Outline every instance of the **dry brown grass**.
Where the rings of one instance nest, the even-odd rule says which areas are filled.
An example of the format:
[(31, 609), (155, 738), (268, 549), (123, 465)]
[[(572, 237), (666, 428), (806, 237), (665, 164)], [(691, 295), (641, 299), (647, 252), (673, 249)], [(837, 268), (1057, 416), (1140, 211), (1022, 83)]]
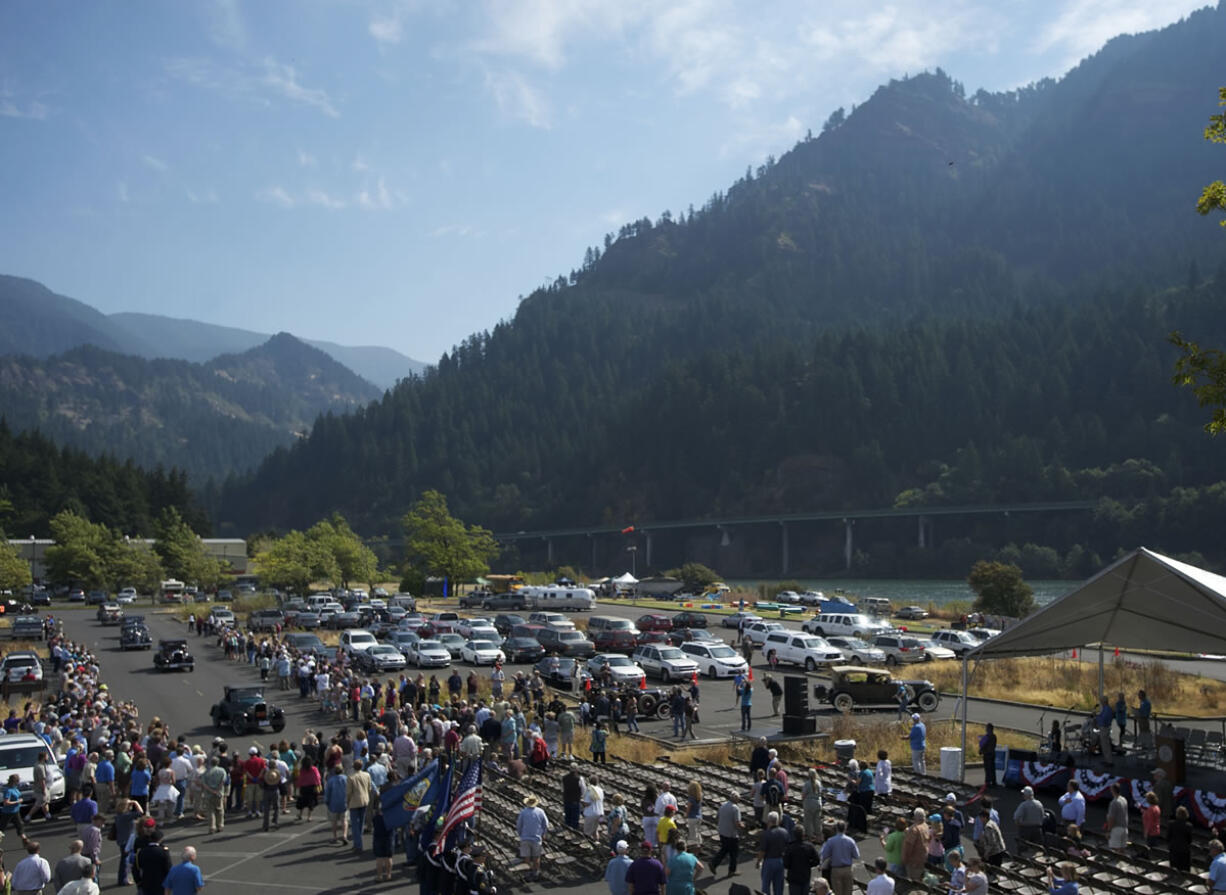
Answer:
[[(1052, 657), (1026, 657), (982, 661), (976, 670), (970, 684), (970, 695), (1089, 710), (1096, 704), (1098, 689), (1098, 666), (1096, 662)], [(1105, 691), (1113, 698), (1115, 693), (1124, 692), (1132, 702), (1138, 689), (1145, 689), (1154, 704), (1162, 714), (1198, 716), (1218, 714), (1226, 702), (1226, 683), (1177, 672), (1161, 661), (1136, 662), (1119, 658), (1106, 663), (1104, 674)], [(957, 663), (935, 663), (926, 670), (926, 675), (942, 691), (957, 691), (961, 688), (960, 667)]]

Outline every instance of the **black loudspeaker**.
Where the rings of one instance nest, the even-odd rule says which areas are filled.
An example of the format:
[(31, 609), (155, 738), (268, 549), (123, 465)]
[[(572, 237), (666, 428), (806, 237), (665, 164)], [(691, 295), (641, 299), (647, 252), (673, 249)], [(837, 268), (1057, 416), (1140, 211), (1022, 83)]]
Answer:
[(807, 687), (807, 678), (796, 676), (786, 676), (784, 680), (784, 714), (797, 716), (808, 714), (809, 710)]
[(798, 715), (784, 714), (782, 730), (784, 735), (794, 736), (815, 734), (817, 730), (817, 718), (813, 715)]

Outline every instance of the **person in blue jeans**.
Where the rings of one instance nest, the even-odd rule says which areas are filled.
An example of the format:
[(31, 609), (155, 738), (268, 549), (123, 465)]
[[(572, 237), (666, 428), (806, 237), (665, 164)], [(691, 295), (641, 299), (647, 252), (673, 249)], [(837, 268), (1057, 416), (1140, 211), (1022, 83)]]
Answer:
[(765, 895), (783, 895), (785, 878), (784, 855), (787, 849), (789, 838), (786, 830), (779, 825), (780, 817), (777, 812), (772, 811), (766, 815), (765, 822), (766, 826), (762, 833), (757, 857), (760, 870), (761, 890)]
[(751, 719), (752, 697), (753, 685), (751, 681), (746, 680), (741, 687), (740, 693), (741, 731), (749, 730), (751, 726)]

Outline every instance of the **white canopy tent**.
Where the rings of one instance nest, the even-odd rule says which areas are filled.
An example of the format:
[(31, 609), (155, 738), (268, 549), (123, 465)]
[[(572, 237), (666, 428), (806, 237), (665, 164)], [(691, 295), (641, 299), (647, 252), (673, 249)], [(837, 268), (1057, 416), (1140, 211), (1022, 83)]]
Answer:
[(973, 652), (972, 659), (1055, 653), (1094, 644), (1125, 648), (1198, 653), (1221, 653), (1226, 650), (1226, 578), (1140, 547), (1091, 578), (1075, 590), (1049, 604)]
[(1141, 547), (1085, 581), (1080, 587), (1064, 595), (963, 657), (961, 706), (963, 765), (965, 770), (967, 702), (970, 675), (967, 663), (972, 660), (1056, 653), (1089, 646), (1099, 646), (1100, 694), (1102, 689), (1104, 653), (1111, 647), (1217, 655), (1226, 652), (1226, 578)]
[(612, 583), (619, 585), (633, 585), (638, 583), (638, 579), (628, 572), (627, 572), (612, 579)]

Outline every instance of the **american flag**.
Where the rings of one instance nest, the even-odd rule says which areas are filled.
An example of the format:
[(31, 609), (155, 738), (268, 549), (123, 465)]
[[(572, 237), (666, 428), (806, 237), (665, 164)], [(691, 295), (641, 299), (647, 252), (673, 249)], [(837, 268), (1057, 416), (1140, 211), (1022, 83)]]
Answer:
[(433, 851), (437, 855), (445, 846), (447, 838), (459, 825), (473, 817), (480, 811), (482, 803), (482, 790), (481, 783), (482, 761), (478, 758), (470, 764), (461, 777), (457, 791), (440, 830), (435, 839)]

